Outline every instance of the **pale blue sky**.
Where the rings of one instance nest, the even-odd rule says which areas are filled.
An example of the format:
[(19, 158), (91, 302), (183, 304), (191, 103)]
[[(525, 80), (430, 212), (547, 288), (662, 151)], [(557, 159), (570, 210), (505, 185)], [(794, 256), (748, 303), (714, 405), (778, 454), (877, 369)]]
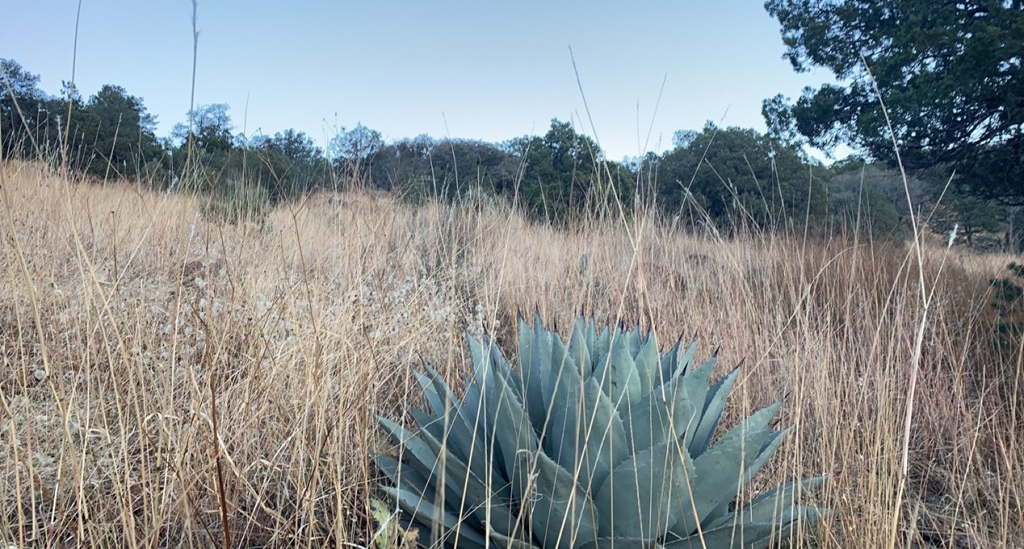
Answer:
[[(501, 141), (526, 134), (544, 134), (552, 118), (572, 121), (582, 132), (596, 136), (610, 159), (669, 149), (676, 129), (700, 129), (706, 120), (764, 130), (760, 101), (781, 92), (795, 98), (803, 87), (832, 80), (829, 72), (795, 74), (784, 59), (778, 24), (767, 15), (760, 1), (519, 1), (279, 1), (199, 0), (198, 12), (199, 44), (196, 89), (196, 104), (227, 103), (238, 132), (271, 134), (289, 127), (304, 131), (322, 146), (338, 126), (353, 127), (358, 121), (393, 140), (423, 134)], [(191, 0), (82, 0), (75, 81), (86, 98), (104, 84), (117, 84), (143, 99), (148, 110), (158, 117), (158, 135), (166, 135), (188, 110), (192, 67)], [(77, 0), (8, 0), (0, 20), (0, 57), (10, 57), (41, 77), (41, 89), (53, 95), (72, 74)], [(573, 51), (594, 126), (587, 120), (568, 48)], [(654, 111), (664, 81), (661, 103)]]

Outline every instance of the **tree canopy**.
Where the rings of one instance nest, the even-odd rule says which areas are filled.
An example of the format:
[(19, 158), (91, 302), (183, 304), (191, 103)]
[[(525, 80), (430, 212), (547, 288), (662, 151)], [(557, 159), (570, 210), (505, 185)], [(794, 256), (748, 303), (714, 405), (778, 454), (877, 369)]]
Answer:
[(519, 192), (519, 202), (526, 211), (537, 217), (558, 222), (568, 221), (580, 215), (591, 215), (613, 211), (616, 198), (621, 202), (631, 203), (633, 183), (623, 181), (622, 176), (602, 172), (603, 152), (591, 138), (576, 132), (571, 124), (554, 119), (544, 137), (524, 137), (510, 143), (511, 150), (525, 161)]
[(60, 134), (57, 121), (60, 114), (57, 103), (51, 100), (38, 88), (39, 76), (27, 71), (16, 60), (0, 58), (0, 134), (3, 138), (3, 156), (15, 156), (30, 157), (45, 153), (51, 141), (55, 141)]
[(733, 127), (720, 128), (709, 121), (701, 132), (678, 132), (674, 140), (676, 147), (659, 158), (646, 160), (657, 162), (656, 200), (660, 208), (668, 214), (682, 216), (688, 223), (697, 224), (712, 223), (717, 226), (731, 228), (741, 224), (769, 228), (820, 221), (825, 213), (826, 195), (820, 176), (805, 159), (799, 149), (751, 129)]
[[(801, 102), (790, 106), (779, 98), (766, 104), (774, 130), (767, 135), (748, 128), (720, 128), (709, 122), (701, 131), (681, 130), (674, 137), (672, 150), (621, 163), (608, 161), (596, 142), (569, 123), (555, 119), (543, 135), (522, 136), (498, 144), (458, 138), (435, 139), (425, 135), (387, 142), (380, 132), (360, 124), (350, 129), (341, 128), (323, 151), (307, 134), (289, 129), (270, 135), (245, 136), (235, 130), (227, 104), (196, 105), (164, 140), (154, 137), (155, 121), (140, 99), (117, 85), (106, 85), (86, 100), (72, 84), (66, 82), (59, 96), (49, 96), (38, 89), (39, 78), (11, 60), (0, 59), (3, 94), (0, 98), (0, 121), (5, 155), (40, 159), (105, 180), (120, 178), (140, 180), (165, 189), (203, 193), (211, 199), (209, 209), (232, 220), (268, 211), (271, 204), (296, 199), (319, 189), (345, 189), (354, 185), (388, 191), (413, 202), (436, 200), (486, 206), (501, 204), (515, 207), (536, 221), (565, 226), (603, 216), (631, 216), (636, 209), (661, 215), (685, 228), (708, 227), (730, 233), (747, 228), (766, 230), (811, 227), (816, 233), (841, 228), (898, 236), (907, 207), (897, 173), (879, 163), (840, 163), (829, 169), (806, 157), (799, 137), (807, 124)], [(991, 233), (1002, 222), (985, 203), (958, 189), (935, 218), (936, 224), (955, 223), (971, 234)], [(934, 193), (915, 192), (922, 204), (934, 198)], [(935, 179), (910, 178), (913, 189)], [(831, 138), (825, 135), (802, 138), (820, 144)], [(1008, 140), (988, 146), (993, 149), (1008, 144)]]
[(532, 218), (560, 224), (571, 223), (582, 219), (618, 211), (618, 204), (631, 210), (634, 187), (632, 175), (620, 164), (604, 161), (602, 152), (592, 139), (575, 131), (571, 124), (555, 119), (544, 136), (523, 136), (501, 144), (462, 139), (434, 140), (425, 135), (382, 146), (371, 158), (370, 167), (375, 185), (397, 191), (407, 198), (417, 201), (430, 197), (460, 202), (470, 198), (499, 198), (516, 205)]
[(142, 172), (143, 159), (158, 157), (162, 152), (154, 132), (156, 124), (154, 117), (148, 113), (141, 99), (130, 95), (121, 86), (105, 85), (90, 99), (79, 119), (79, 130), (85, 138), (91, 140), (93, 153), (84, 159), (86, 170), (90, 173), (107, 177), (113, 172), (122, 177), (138, 177)]
[[(897, 0), (882, 2), (863, 0), (768, 0), (764, 7), (780, 22), (788, 60), (798, 72), (817, 66), (831, 70), (842, 84), (828, 84), (808, 90), (794, 103), (779, 95), (764, 103), (765, 118), (774, 135), (830, 150), (841, 143), (852, 143), (874, 158), (894, 163), (893, 134), (906, 167), (913, 170), (939, 166), (956, 169), (958, 186), (973, 195), (1000, 199), (1007, 203), (1024, 204), (1024, 39), (1024, 1), (973, 0), (937, 3), (925, 0)], [(887, 121), (875, 90), (876, 85), (889, 114)]]

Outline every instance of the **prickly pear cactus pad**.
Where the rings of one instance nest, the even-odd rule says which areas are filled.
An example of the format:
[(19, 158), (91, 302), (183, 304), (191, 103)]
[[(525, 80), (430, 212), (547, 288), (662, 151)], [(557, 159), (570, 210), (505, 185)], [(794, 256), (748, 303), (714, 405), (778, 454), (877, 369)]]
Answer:
[(577, 320), (567, 342), (536, 319), (532, 326), (521, 319), (518, 326), (518, 367), (513, 367), (490, 337), (468, 338), (475, 375), (459, 399), (436, 372), (428, 368), (418, 376), (428, 410), (411, 410), (416, 426), (410, 429), (383, 417), (378, 420), (395, 444), (395, 451), (374, 458), (387, 478), (382, 490), (391, 497), (406, 528), (416, 528), (422, 544), (477, 549), (488, 547), (523, 549), (538, 548), (765, 547), (774, 540), (787, 539), (799, 521), (814, 521), (823, 511), (797, 503), (798, 496), (823, 482), (822, 477), (787, 483), (735, 509), (734, 499), (777, 450), (786, 432), (769, 426), (779, 403), (756, 412), (719, 437), (716, 432), (738, 368), (710, 384), (715, 356), (699, 364), (694, 361), (695, 343), (677, 343), (661, 353), (653, 333), (598, 325), (590, 319)]

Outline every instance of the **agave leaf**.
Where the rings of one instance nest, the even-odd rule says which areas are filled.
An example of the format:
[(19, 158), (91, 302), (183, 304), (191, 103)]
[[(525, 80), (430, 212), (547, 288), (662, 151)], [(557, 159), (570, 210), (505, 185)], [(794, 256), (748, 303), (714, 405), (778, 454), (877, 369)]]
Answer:
[(590, 355), (590, 360), (592, 365), (595, 364), (598, 357), (594, 354), (598, 352), (597, 345), (597, 338), (598, 336), (596, 324), (593, 318), (581, 318), (579, 322), (583, 323), (583, 329), (587, 348)]
[[(428, 480), (415, 469), (407, 466), (392, 458), (385, 456), (379, 456), (376, 460), (377, 465), (393, 483), (395, 487), (420, 496), (422, 501), (430, 502), (434, 505), (442, 505), (444, 501), (449, 503), (460, 501), (458, 492), (445, 488), (445, 500), (438, 500), (438, 494), (434, 488), (439, 483), (436, 474)], [(435, 520), (431, 517), (417, 517), (406, 512), (402, 511), (402, 515), (406, 516), (405, 525), (419, 527), (424, 534), (429, 535), (431, 528), (430, 524)], [(468, 527), (481, 528), (484, 523), (479, 517), (482, 513), (477, 513), (477, 517)], [(494, 517), (511, 517), (511, 511), (498, 509)], [(501, 502), (496, 502), (492, 509), (504, 504)], [(496, 525), (503, 523), (501, 518), (495, 521)]]
[(493, 420), (489, 420), (487, 412), (483, 404), (483, 397), (479, 386), (475, 383), (470, 383), (466, 388), (463, 405), (458, 409), (458, 414), (474, 440), (466, 452), (470, 454), (470, 462), (474, 464), (473, 471), (490, 469), (496, 476), (497, 472), (490, 465), (491, 454), (493, 449), (491, 447)]
[(778, 536), (781, 532), (780, 526), (776, 524), (754, 523), (744, 523), (735, 525), (727, 525), (714, 528), (703, 529), (700, 533), (695, 532), (685, 537), (667, 542), (663, 545), (664, 549), (689, 549), (705, 547), (716, 549), (741, 549), (767, 547), (773, 535)]
[(479, 437), (484, 438), (489, 431), (489, 425), (483, 412), (480, 405), (482, 397), (480, 387), (476, 382), (471, 380), (466, 386), (466, 390), (463, 400), (463, 404), (459, 409), (459, 414), (463, 419), (469, 430)]
[(778, 515), (788, 513), (792, 515), (786, 522), (799, 518), (808, 518), (807, 516), (800, 517), (801, 514), (805, 515), (809, 512), (813, 512), (814, 516), (809, 518), (815, 518), (821, 513), (816, 508), (804, 507), (795, 504), (799, 493), (811, 491), (823, 484), (827, 477), (823, 475), (817, 477), (792, 481), (757, 497), (749, 504), (745, 506), (737, 514), (745, 520), (749, 520), (753, 522), (772, 522)]
[(590, 375), (593, 369), (590, 352), (587, 346), (587, 338), (585, 332), (585, 327), (581, 321), (578, 321), (574, 324), (570, 339), (568, 350), (569, 358), (581, 377), (585, 378)]
[(497, 375), (508, 378), (513, 376), (511, 367), (497, 345), (489, 336), (485, 336), (481, 341), (467, 333), (466, 336), (478, 384), (483, 388), (490, 383), (488, 378), (493, 375)]
[(675, 357), (662, 363), (662, 386), (674, 381), (678, 378), (687, 375), (692, 368), (692, 364), (696, 351), (697, 342), (695, 338), (684, 350), (680, 341), (673, 348)]
[[(746, 470), (742, 481), (742, 485), (748, 484), (752, 479), (768, 461), (781, 443), (788, 429), (780, 431), (770, 431), (765, 440), (757, 456)], [(706, 520), (710, 526), (715, 526), (717, 522), (725, 520), (730, 520), (731, 513), (728, 511), (730, 500), (723, 500), (713, 512), (709, 514)]]
[(619, 407), (625, 399), (634, 404), (642, 398), (640, 378), (635, 363), (629, 350), (628, 334), (618, 333), (611, 344), (609, 355), (596, 366), (592, 377), (597, 380), (615, 405)]
[[(432, 484), (439, 483), (442, 476), (446, 490), (446, 501), (453, 505), (459, 505), (466, 509), (477, 509), (479, 520), (484, 520), (483, 506), (491, 504), (494, 523), (508, 529), (512, 514), (494, 510), (493, 504), (502, 502), (504, 499), (467, 468), (465, 463), (446, 450), (439, 441), (424, 430), (414, 434), (394, 422), (381, 418), (379, 423), (405, 448), (408, 465), (422, 477), (433, 480)], [(440, 469), (443, 460), (443, 476)], [(410, 469), (403, 467), (406, 472)]]
[(383, 455), (375, 457), (375, 462), (377, 466), (395, 485), (412, 491), (424, 498), (433, 501), (436, 495), (433, 479), (430, 481), (418, 471), (413, 468), (405, 466), (396, 459)]
[(660, 375), (659, 370), (660, 366), (656, 338), (649, 333), (634, 357), (634, 362), (640, 381), (640, 394), (645, 395), (651, 391), (654, 385), (656, 377)]
[(573, 473), (578, 470), (584, 484), (604, 479), (613, 466), (629, 455), (624, 426), (611, 401), (592, 377), (583, 383), (574, 368), (566, 368), (561, 374), (553, 401), (547, 433), (544, 439), (544, 448), (557, 463)]
[(507, 549), (537, 549), (533, 543), (529, 538), (525, 539), (526, 535), (514, 536), (506, 536), (493, 531), (489, 532), (490, 538), (498, 543), (498, 546)]
[(659, 387), (671, 378), (672, 374), (675, 370), (678, 363), (679, 354), (679, 350), (681, 346), (681, 340), (677, 340), (670, 349), (659, 356), (659, 369), (653, 377), (653, 387)]
[(423, 392), (429, 406), (435, 417), (442, 417), (449, 411), (458, 404), (457, 400), (449, 400), (446, 402), (447, 393), (444, 389), (447, 389), (446, 384), (443, 390), (435, 385), (435, 380), (441, 376), (427, 366), (425, 373), (421, 372), (413, 372)]
[[(395, 500), (403, 511), (417, 518), (417, 521), (427, 526), (433, 525), (439, 531), (440, 537), (456, 536), (458, 540), (458, 546), (473, 549), (484, 549), (487, 543), (483, 536), (475, 529), (470, 527), (454, 515), (437, 506), (433, 502), (421, 498), (413, 492), (393, 487), (384, 487), (383, 490)], [(421, 539), (430, 535), (430, 528), (428, 532), (420, 532)], [(455, 545), (450, 542), (445, 545)]]
[[(437, 468), (427, 469), (429, 478), (420, 473), (424, 470), (420, 463), (413, 466), (404, 463), (392, 464), (398, 462), (385, 460), (380, 462), (382, 469), (395, 475), (395, 488), (416, 496), (425, 503), (454, 515), (461, 499), (458, 492), (451, 487), (445, 484), (443, 493), (438, 493), (436, 489), (440, 484)], [(435, 522), (435, 517), (432, 515), (428, 517), (417, 517), (429, 523)], [(482, 524), (475, 518), (473, 522), (476, 527)], [(463, 507), (463, 511), (468, 511), (468, 507)], [(416, 484), (422, 480), (423, 484)]]
[(705, 395), (707, 393), (712, 372), (717, 362), (717, 357), (713, 355), (706, 359), (699, 367), (693, 368), (692, 363), (688, 365), (687, 371), (681, 375), (688, 379), (688, 384), (700, 387)]
[(490, 353), (490, 359), (496, 370), (502, 373), (503, 377), (509, 382), (511, 388), (515, 391), (516, 395), (521, 401), (523, 397), (523, 391), (524, 389), (519, 376), (513, 373), (513, 368), (499, 346), (490, 336), (486, 336), (486, 345)]
[(534, 357), (533, 354), (534, 332), (527, 322), (524, 317), (520, 315), (517, 320), (517, 340), (520, 366), (521, 370), (532, 370)]
[[(498, 379), (505, 380), (514, 374), (510, 372), (503, 372), (500, 366), (489, 360), (489, 353), (485, 355), (486, 349), (482, 344), (470, 338), (470, 345), (476, 382), (467, 388), (464, 410), (472, 416), (470, 424), (474, 426), (474, 431), (481, 434), (488, 453), (497, 452), (495, 455), (501, 456), (500, 439), (496, 442), (494, 437), (495, 431), (500, 431), (496, 416), (498, 410), (498, 406), (502, 393), (494, 390), (494, 386)], [(480, 424), (483, 419), (482, 430)]]
[(539, 425), (538, 433), (542, 431), (546, 423), (553, 397), (552, 387), (552, 371), (556, 365), (562, 362), (555, 363), (553, 355), (561, 349), (560, 361), (564, 356), (564, 348), (559, 338), (545, 329), (539, 319), (535, 319), (534, 353), (535, 357), (534, 366), (539, 384), (539, 392), (543, 403), (539, 415), (535, 417), (531, 412), (531, 420), (535, 422), (535, 426)]
[[(550, 354), (541, 365), (545, 373), (542, 378), (545, 395), (551, 400), (556, 400), (558, 397), (557, 392), (563, 377), (567, 374), (571, 374), (576, 373), (576, 378), (578, 378), (578, 371), (574, 368), (566, 367), (571, 364), (571, 359), (565, 346), (565, 344), (560, 337), (554, 336), (550, 338)], [(546, 403), (550, 405), (550, 401)]]
[(429, 477), (433, 475), (435, 467), (438, 461), (438, 456), (422, 438), (411, 433), (400, 425), (386, 418), (378, 418), (378, 422), (394, 441), (398, 445), (403, 449), (403, 453), (409, 461), (410, 465), (415, 466), (424, 476)]
[(519, 324), (518, 338), (521, 382), (525, 395), (524, 400), (535, 431), (539, 432), (543, 430), (546, 419), (547, 409), (543, 386), (544, 371), (541, 366), (542, 362), (550, 356), (550, 343), (546, 344), (543, 335), (539, 334), (539, 329), (529, 327), (524, 319), (520, 319)]
[(694, 464), (677, 440), (668, 440), (639, 453), (618, 465), (597, 492), (595, 499), (601, 518), (599, 529), (600, 537), (635, 539), (657, 539), (674, 527), (690, 508), (687, 481), (695, 476)]
[(585, 486), (590, 486), (591, 492), (603, 484), (613, 468), (631, 455), (625, 428), (620, 417), (611, 401), (592, 377), (584, 383), (583, 406), (577, 418), (577, 438), (579, 442), (576, 463), (580, 464), (579, 483)]
[(587, 492), (576, 484), (573, 475), (542, 452), (538, 452), (532, 456), (522, 453), (518, 454), (522, 467), (529, 468), (532, 464), (535, 474), (534, 495), (526, 499), (525, 505), (530, 506), (528, 513), (532, 521), (532, 532), (542, 548), (569, 548), (582, 546), (593, 542), (597, 535), (598, 527), (595, 521), (597, 514), (594, 504)]
[(580, 395), (576, 394), (569, 394), (557, 401), (553, 402), (548, 427), (548, 432), (544, 434), (542, 441), (544, 452), (562, 466), (575, 471), (577, 454), (576, 447), (581, 442), (577, 440), (576, 418), (581, 414)]
[(656, 546), (651, 539), (629, 538), (620, 537), (616, 538), (606, 537), (602, 537), (595, 540), (594, 545), (595, 549), (649, 549)]
[[(553, 370), (550, 374), (551, 398), (547, 426), (543, 441), (545, 450), (559, 464), (569, 470), (576, 470), (578, 437), (577, 421), (581, 414), (582, 382), (576, 369), (571, 367), (552, 366)], [(565, 359), (563, 344), (556, 339), (552, 344), (552, 361)]]
[(607, 326), (603, 326), (598, 330), (592, 325), (594, 335), (592, 343), (588, 343), (588, 347), (591, 352), (592, 364), (595, 369), (607, 359), (610, 349), (611, 340), (613, 336), (613, 330)]
[[(823, 512), (817, 508), (800, 506), (795, 506), (779, 512), (763, 513), (756, 517), (746, 512), (730, 513), (725, 521), (719, 521), (702, 529), (703, 539), (706, 547), (740, 547), (744, 548), (755, 547), (767, 547), (773, 539), (780, 542), (790, 539), (794, 527), (801, 523), (812, 524), (821, 518)], [(687, 549), (700, 546), (700, 535), (695, 532), (687, 537), (679, 538), (674, 535), (672, 540), (665, 544), (665, 548), (680, 549)]]
[(695, 336), (679, 358), (678, 363), (680, 370), (680, 375), (688, 374), (694, 367), (694, 358), (696, 353), (697, 340)]
[(379, 418), (379, 423), (401, 449), (406, 461), (401, 465), (404, 470), (414, 469), (424, 477), (430, 478), (439, 475), (440, 454), (445, 451), (436, 440), (426, 430), (419, 430), (415, 434), (399, 424), (385, 418)]
[[(493, 368), (488, 368), (490, 365), (490, 352), (486, 348), (484, 343), (478, 340), (467, 332), (464, 336), (470, 351), (471, 360), (475, 370), (479, 370), (489, 372), (493, 371)], [(477, 380), (481, 385), (485, 385), (484, 380), (478, 377)]]
[(721, 391), (725, 393), (724, 397), (722, 398), (723, 402), (727, 397), (732, 387), (732, 381), (729, 380), (730, 376), (734, 376), (739, 372), (740, 365), (738, 365), (715, 383), (709, 387), (708, 391), (707, 402), (705, 406), (705, 410), (708, 410), (712, 400)]
[[(702, 411), (700, 415), (700, 422), (696, 425), (689, 443), (689, 451), (692, 456), (698, 456), (706, 451), (712, 440), (727, 402), (728, 398), (738, 374), (739, 368), (738, 366), (719, 380), (707, 391)], [(706, 381), (701, 385), (706, 387)]]
[[(470, 387), (476, 386), (478, 394), (473, 395), (467, 394), (465, 398), (465, 405), (472, 411), (480, 410), (484, 423), (484, 433), (489, 436), (494, 425), (494, 413), (495, 409), (492, 404), (488, 402), (490, 395), (486, 388), (493, 382), (494, 372), (483, 360), (477, 358), (478, 353), (482, 353), (482, 346), (470, 344), (475, 382), (469, 383)], [(473, 425), (479, 425), (475, 421)]]
[[(675, 437), (684, 439), (688, 447), (701, 418), (700, 413), (702, 408), (706, 387), (703, 387), (688, 376), (679, 376), (668, 383), (653, 390), (648, 397), (651, 401), (651, 406), (662, 406), (664, 410), (673, 410), (686, 414), (681, 416), (666, 416), (671, 418)], [(634, 428), (634, 432), (639, 432), (639, 428)]]
[(446, 440), (450, 449), (471, 466), (472, 471), (486, 470), (483, 429), (477, 426), (476, 407), (478, 403), (478, 391), (472, 386), (467, 391), (467, 399), (474, 399), (475, 404), (462, 406), (438, 373), (428, 367), (425, 374), (417, 373), (417, 377), (424, 388), (424, 392), (435, 416), (439, 419), (439, 423), (447, 427), (446, 436), (439, 436), (432, 431), (435, 437)]
[[(700, 411), (704, 410), (710, 375), (717, 359), (713, 356), (708, 359), (698, 368), (689, 370), (683, 375), (675, 377), (667, 384), (658, 390), (662, 393), (662, 397), (667, 401), (672, 398), (680, 399), (685, 396), (698, 410), (698, 418), (687, 423), (686, 439), (691, 447), (694, 435), (700, 422)], [(691, 456), (695, 456), (691, 451)]]
[[(678, 369), (673, 378), (655, 390), (666, 401), (675, 398), (686, 398), (696, 406), (698, 410), (703, 410), (708, 390), (708, 384), (711, 372), (717, 359), (713, 356), (708, 359), (698, 368), (689, 368), (684, 375)], [(696, 429), (698, 422), (693, 422), (690, 434)], [(687, 438), (692, 441), (692, 436)]]
[[(435, 470), (442, 466), (441, 460), (443, 456), (444, 478), (445, 487), (449, 489), (446, 493), (446, 501), (450, 509), (458, 509), (464, 517), (468, 511), (483, 525), (487, 523), (489, 507), (491, 525), (495, 530), (507, 535), (514, 531), (515, 520), (505, 501), (473, 471), (469, 470), (464, 462), (445, 450), (441, 442), (422, 431), (417, 436), (439, 457), (433, 466)], [(440, 473), (434, 472), (435, 477)]]
[(444, 428), (443, 421), (435, 417), (431, 416), (422, 410), (416, 407), (410, 407), (408, 411), (420, 428), (427, 431), (436, 438), (444, 439)]
[[(440, 424), (446, 425), (448, 432), (444, 438), (451, 438), (451, 447), (465, 459), (469, 457), (469, 453), (475, 436), (472, 424), (468, 424), (460, 412), (461, 402), (451, 391), (440, 374), (428, 366), (424, 373), (416, 372), (417, 379), (421, 386), (434, 418), (438, 419)], [(479, 464), (473, 459), (474, 465)]]
[(830, 514), (830, 510), (817, 507), (800, 505), (792, 507), (783, 517), (785, 527), (792, 528), (801, 524), (810, 529), (824, 517)]
[[(743, 451), (744, 455), (755, 457), (761, 454), (769, 434), (773, 432), (769, 427), (771, 421), (781, 406), (781, 402), (776, 402), (768, 406), (754, 412), (736, 425), (723, 435), (716, 445), (724, 444), (739, 443), (744, 445), (738, 448)], [(749, 443), (753, 440), (757, 440), (756, 446)], [(757, 434), (754, 439), (749, 436)]]
[(684, 391), (676, 389), (675, 394), (663, 395), (661, 390), (656, 389), (648, 394), (635, 405), (619, 411), (625, 415), (623, 422), (627, 430), (626, 437), (632, 453), (637, 453), (646, 449), (659, 442), (683, 437), (688, 425), (698, 422), (696, 406), (688, 398)]
[(778, 431), (771, 431), (765, 440), (763, 446), (754, 462), (747, 468), (744, 484), (749, 483), (770, 459), (781, 444), (784, 438), (789, 432), (791, 428), (786, 428)]
[[(416, 532), (416, 540), (419, 547), (430, 547), (438, 549), (445, 547), (469, 547), (475, 549), (480, 549), (476, 541), (467, 541), (460, 538), (455, 531), (447, 530), (441, 525), (429, 520), (423, 520), (425, 517), (413, 517), (399, 506), (397, 519), (400, 527), (407, 532)], [(484, 527), (475, 528), (471, 530), (477, 534), (474, 539), (478, 536), (483, 536)], [(467, 528), (468, 524), (464, 523), (460, 528)]]
[(492, 391), (490, 404), (496, 407), (495, 415), (497, 424), (503, 427), (496, 430), (495, 435), (502, 453), (502, 464), (506, 473), (505, 478), (509, 479), (514, 498), (522, 499), (529, 481), (529, 470), (519, 468), (520, 463), (517, 457), (521, 452), (536, 453), (541, 445), (531, 425), (521, 402), (508, 383), (504, 376), (496, 375), (493, 384), (488, 388)]
[(693, 492), (699, 496), (694, 498), (700, 523), (708, 525), (708, 519), (721, 505), (734, 497), (746, 479), (746, 471), (761, 452), (765, 439), (771, 434), (767, 426), (778, 407), (774, 405), (758, 411), (732, 429), (714, 446), (704, 453), (694, 459), (697, 475), (693, 482)]
[(635, 326), (634, 328), (628, 331), (623, 331), (623, 335), (626, 336), (627, 347), (631, 357), (635, 357), (638, 353), (644, 339), (643, 335), (639, 326)]

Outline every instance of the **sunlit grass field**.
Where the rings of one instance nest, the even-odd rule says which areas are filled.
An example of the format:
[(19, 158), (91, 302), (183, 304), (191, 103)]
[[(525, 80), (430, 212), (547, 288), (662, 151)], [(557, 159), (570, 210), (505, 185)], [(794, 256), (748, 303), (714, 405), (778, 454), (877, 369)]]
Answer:
[[(413, 373), (426, 361), (459, 388), (469, 371), (465, 334), (493, 333), (508, 355), (513, 353), (517, 313), (534, 314), (564, 329), (580, 314), (652, 327), (665, 348), (678, 337), (698, 336), (700, 357), (718, 349), (721, 372), (743, 363), (726, 422), (781, 399), (780, 422), (795, 427), (772, 463), (755, 479), (754, 490), (824, 472), (831, 480), (808, 500), (832, 510), (821, 524), (804, 530), (793, 546), (848, 547), (1024, 547), (1024, 370), (1020, 348), (997, 348), (989, 278), (1001, 277), (1012, 256), (980, 255), (928, 239), (920, 266), (912, 245), (852, 238), (755, 235), (727, 239), (691, 233), (639, 212), (564, 230), (538, 225), (501, 206), (410, 205), (371, 190), (318, 195), (272, 210), (262, 222), (222, 224), (209, 215), (205, 200), (124, 183), (101, 185), (61, 178), (34, 164), (10, 162), (0, 167), (0, 356), (0, 547), (372, 546), (377, 525), (370, 507), (380, 480), (370, 457), (386, 448), (376, 415), (405, 420), (404, 409), (419, 398)], [(907, 452), (903, 450), (912, 377), (916, 378)], [(924, 329), (919, 363), (912, 359), (922, 318)]]

